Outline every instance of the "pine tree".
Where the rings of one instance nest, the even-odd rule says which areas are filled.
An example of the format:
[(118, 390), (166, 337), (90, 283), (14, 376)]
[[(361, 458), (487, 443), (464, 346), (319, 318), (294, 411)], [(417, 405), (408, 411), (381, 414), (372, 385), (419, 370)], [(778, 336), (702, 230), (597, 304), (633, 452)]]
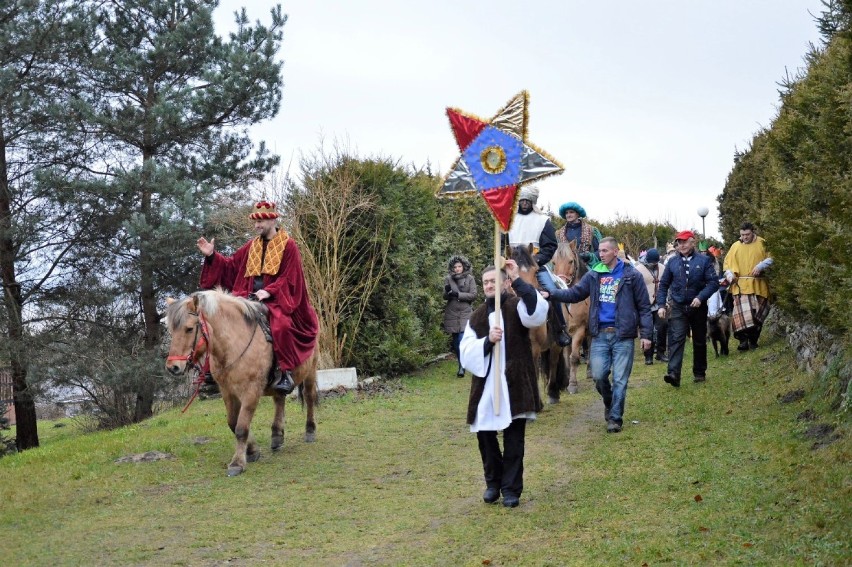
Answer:
[(98, 4), (99, 40), (91, 45), (84, 78), (89, 88), (73, 106), (82, 128), (102, 136), (102, 159), (91, 164), (85, 181), (77, 185), (79, 198), (101, 214), (91, 230), (100, 232), (99, 245), (79, 254), (81, 265), (86, 265), (90, 285), (114, 291), (112, 314), (124, 310), (129, 338), (135, 330), (141, 338), (140, 349), (126, 353), (138, 359), (127, 364), (137, 367), (135, 421), (152, 415), (154, 398), (162, 372), (158, 350), (161, 342), (160, 312), (163, 292), (185, 293), (199, 260), (194, 245), (210, 209), (234, 196), (251, 181), (260, 179), (279, 161), (261, 144), (254, 156), (246, 127), (277, 115), (281, 98), (281, 63), (277, 58), (286, 19), (279, 5), (271, 11), (271, 26), (250, 26), (244, 9), (236, 18), (237, 30), (226, 42), (215, 34), (211, 14), (218, 2), (210, 0), (140, 0)]
[(52, 168), (60, 181), (88, 148), (86, 135), (76, 136), (67, 133), (67, 104), (80, 86), (74, 65), (80, 56), (80, 47), (90, 40), (92, 28), (84, 10), (71, 0), (17, 0), (0, 4), (0, 272), (3, 300), (0, 320), (3, 324), (0, 359), (11, 367), (17, 423), (17, 449), (22, 450), (39, 446), (35, 407), (29, 375), (33, 338), (29, 328), (40, 301), (50, 292), (67, 263), (67, 254), (84, 236), (85, 219), (66, 207), (61, 183), (46, 193), (38, 181), (40, 172)]

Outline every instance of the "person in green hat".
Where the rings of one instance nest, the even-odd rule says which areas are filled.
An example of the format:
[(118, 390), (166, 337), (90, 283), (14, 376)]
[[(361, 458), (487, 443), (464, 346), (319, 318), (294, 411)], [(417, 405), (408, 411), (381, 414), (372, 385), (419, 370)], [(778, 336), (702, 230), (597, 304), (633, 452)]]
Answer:
[(602, 237), (598, 228), (586, 221), (586, 210), (576, 202), (569, 202), (560, 206), (559, 215), (566, 220), (565, 226), (558, 230), (556, 235), (559, 242), (569, 242), (574, 241), (581, 258), (585, 261), (590, 268), (597, 264), (599, 260), (597, 254), (599, 243)]

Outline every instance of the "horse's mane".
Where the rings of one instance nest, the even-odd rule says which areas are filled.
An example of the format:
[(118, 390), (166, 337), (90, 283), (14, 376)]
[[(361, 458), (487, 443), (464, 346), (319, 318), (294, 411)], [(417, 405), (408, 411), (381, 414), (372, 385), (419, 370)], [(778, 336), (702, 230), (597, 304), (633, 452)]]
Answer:
[(528, 268), (537, 267), (537, 264), (528, 247), (523, 245), (512, 247), (511, 254), (511, 258), (514, 259), (520, 268)]
[(169, 330), (173, 332), (184, 324), (187, 314), (186, 301), (174, 301), (166, 306), (165, 319), (166, 325)]
[(570, 259), (573, 257), (576, 272), (575, 273), (574, 280), (578, 280), (588, 271), (588, 267), (585, 261), (581, 260), (577, 251), (576, 248), (571, 246), (571, 242), (560, 242), (554, 255), (553, 260), (555, 264), (558, 261)]
[[(266, 308), (262, 304), (229, 294), (219, 287), (215, 289), (197, 292), (192, 295), (197, 305), (197, 310), (208, 316), (214, 316), (223, 307), (232, 306), (242, 315), (246, 323), (251, 325), (264, 321), (266, 317)], [(166, 309), (166, 321), (169, 328), (173, 331), (182, 326), (190, 313), (188, 304), (186, 300), (172, 302)]]
[(204, 313), (208, 316), (214, 316), (220, 308), (232, 306), (240, 312), (247, 323), (252, 324), (263, 321), (266, 317), (266, 309), (261, 303), (250, 301), (244, 298), (231, 295), (222, 289), (217, 287), (216, 289), (197, 292), (193, 295), (197, 301), (199, 311)]

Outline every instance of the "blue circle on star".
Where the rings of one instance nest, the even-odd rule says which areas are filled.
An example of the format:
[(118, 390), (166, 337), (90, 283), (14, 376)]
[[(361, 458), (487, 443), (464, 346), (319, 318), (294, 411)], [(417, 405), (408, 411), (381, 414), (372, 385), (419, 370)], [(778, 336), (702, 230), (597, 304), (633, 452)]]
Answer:
[(503, 131), (488, 125), (469, 145), (461, 155), (474, 179), (476, 188), (481, 191), (518, 184), (519, 178), (523, 144), (519, 139)]

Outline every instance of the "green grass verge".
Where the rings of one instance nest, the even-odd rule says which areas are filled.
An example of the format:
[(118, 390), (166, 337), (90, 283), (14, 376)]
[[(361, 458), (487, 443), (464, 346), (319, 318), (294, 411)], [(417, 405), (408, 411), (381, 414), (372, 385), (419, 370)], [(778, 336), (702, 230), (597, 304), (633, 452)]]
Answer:
[[(511, 510), (481, 503), (482, 473), (475, 438), (463, 424), (470, 379), (456, 379), (454, 363), (439, 364), (403, 381), (405, 391), (367, 398), (354, 394), (324, 401), (318, 412), (318, 441), (314, 444), (303, 443), (304, 414), (297, 404), (288, 403), (285, 449), (274, 455), (267, 451), (237, 479), (224, 476), (234, 446), (220, 400), (197, 401), (184, 416), (173, 410), (136, 426), (85, 435), (68, 426), (52, 432), (50, 423), (41, 424), (42, 448), (0, 459), (0, 565), (255, 564), (342, 565), (562, 565), (647, 564), (838, 565), (852, 562), (849, 420), (831, 412), (812, 390), (813, 378), (798, 372), (780, 339), (759, 350), (710, 361), (707, 384), (685, 382), (678, 391), (662, 382), (663, 365), (635, 365), (628, 393), (624, 432), (605, 433), (601, 403), (589, 380), (581, 379), (581, 392), (547, 408), (528, 429), (524, 492), (521, 507)], [(833, 425), (841, 438), (816, 450), (808, 432), (817, 422)], [(268, 448), (272, 401), (264, 400), (253, 430), (263, 446)], [(155, 450), (174, 454), (173, 460), (134, 464), (114, 463), (121, 456)], [(803, 400), (783, 404), (779, 398), (796, 389), (806, 390)], [(797, 418), (806, 408), (816, 415), (816, 422)]]

